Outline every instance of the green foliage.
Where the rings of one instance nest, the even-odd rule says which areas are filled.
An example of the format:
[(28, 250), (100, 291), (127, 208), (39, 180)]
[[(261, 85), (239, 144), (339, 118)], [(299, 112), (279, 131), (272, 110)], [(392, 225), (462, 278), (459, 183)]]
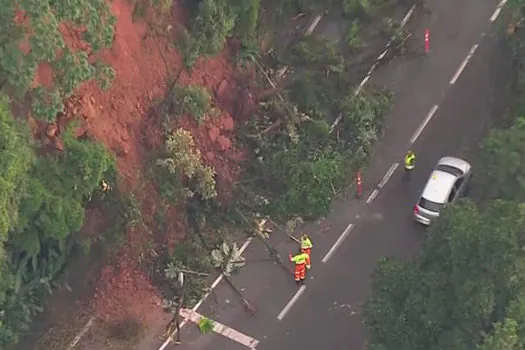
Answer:
[(464, 201), (445, 210), (430, 230), (428, 239), (416, 263), (403, 263), (391, 260), (383, 260), (374, 277), (373, 292), (366, 305), (365, 312), (366, 323), (370, 331), (373, 348), (384, 349), (472, 349), (481, 343), (481, 331), (494, 322), (504, 322), (496, 325), (492, 334), (487, 337), (481, 349), (508, 349), (501, 345), (515, 343), (516, 326), (505, 320), (509, 304), (525, 291), (523, 263), (524, 255), (522, 238), (525, 213), (523, 206), (518, 209), (514, 203), (496, 201), (487, 206), (483, 211), (478, 210), (472, 202)]
[(345, 15), (353, 18), (358, 17), (370, 17), (374, 15), (383, 7), (393, 2), (389, 0), (343, 0), (342, 2), (343, 8), (343, 12)]
[(308, 67), (308, 71), (317, 70), (327, 74), (331, 72), (342, 72), (344, 69), (344, 58), (338, 53), (337, 46), (337, 42), (312, 36), (309, 36), (302, 39), (297, 45), (293, 47), (290, 53), (290, 57), (285, 58), (286, 64), (296, 67)]
[(252, 173), (260, 179), (255, 186), (271, 194), (272, 198), (264, 210), (271, 214), (278, 216), (295, 215), (309, 217), (315, 217), (326, 214), (329, 210), (334, 193), (334, 188), (338, 188), (345, 180), (348, 161), (335, 142), (330, 138), (328, 125), (322, 121), (305, 122), (299, 129), (296, 142), (285, 135), (277, 135), (266, 142), (262, 143), (258, 153), (258, 161)]
[(187, 188), (182, 190), (183, 198), (190, 198), (196, 193), (204, 199), (211, 199), (217, 196), (215, 180), (215, 171), (212, 167), (203, 165), (200, 152), (195, 146), (195, 142), (190, 132), (183, 129), (178, 129), (168, 136), (165, 144), (166, 150), (166, 158), (159, 159), (157, 163), (160, 167), (167, 170), (172, 177), (172, 181), (176, 181), (177, 183), (183, 179), (187, 180), (188, 184)]
[[(254, 158), (258, 161), (253, 163), (248, 172), (253, 179), (246, 180), (257, 194), (264, 198), (258, 208), (263, 213), (285, 219), (289, 216), (301, 216), (307, 218), (314, 218), (325, 214), (329, 211), (332, 200), (339, 190), (346, 185), (353, 167), (361, 166), (368, 149), (382, 134), (382, 117), (388, 108), (390, 101), (390, 95), (382, 92), (364, 91), (356, 97), (342, 58), (335, 48), (335, 44), (325, 40), (309, 38), (302, 41), (289, 58), (289, 62), (300, 69), (285, 95), (286, 100), (271, 98), (263, 103), (261, 115), (255, 126)], [(333, 121), (339, 114), (343, 118), (337, 133), (330, 134), (330, 124), (326, 121)]]
[(239, 249), (239, 248), (235, 242), (230, 245), (227, 242), (223, 241), (221, 245), (215, 249), (212, 250), (211, 255), (213, 263), (215, 267), (220, 269), (225, 276), (229, 276), (245, 265), (245, 259)]
[(214, 321), (210, 319), (205, 317), (201, 317), (198, 323), (198, 325), (199, 329), (202, 334), (207, 334), (213, 331), (215, 325)]
[(28, 142), (29, 133), (25, 132), (14, 120), (9, 109), (8, 101), (5, 96), (0, 96), (0, 168), (4, 170), (0, 175), (0, 216), (0, 260), (4, 259), (3, 247), (1, 244), (6, 241), (9, 231), (17, 224), (18, 210), (18, 206), (27, 184), (27, 175), (31, 167), (34, 158)]
[[(57, 112), (61, 110), (63, 100), (69, 97), (77, 86), (87, 80), (94, 78), (104, 81), (106, 77), (111, 77), (110, 68), (99, 63), (90, 63), (87, 56), (109, 46), (113, 43), (115, 19), (111, 14), (107, 3), (103, 0), (49, 1), (22, 0), (17, 2), (2, 0), (0, 4), (2, 8), (0, 16), (2, 35), (0, 47), (0, 80), (17, 93), (18, 97), (23, 97), (30, 91), (33, 99), (33, 114), (37, 118), (49, 121), (54, 120)], [(62, 22), (84, 29), (82, 38), (90, 47), (90, 52), (69, 50), (59, 29)], [(31, 87), (38, 64), (48, 63), (53, 71), (53, 88), (39, 87), (35, 89)], [(29, 45), (28, 51), (23, 51), (21, 43), (26, 40)], [(16, 9), (21, 11), (18, 19), (14, 21)]]
[(183, 56), (186, 67), (191, 68), (200, 55), (211, 56), (215, 55), (223, 49), (227, 37), (233, 34), (240, 36), (243, 40), (248, 41), (253, 40), (258, 19), (260, 3), (260, 0), (201, 0), (191, 3), (193, 17), (188, 30), (185, 30), (177, 44)]
[[(166, 277), (173, 289), (178, 290), (179, 288), (177, 280), (179, 270), (190, 271), (194, 271), (200, 273), (205, 273), (213, 270), (213, 265), (210, 254), (203, 248), (201, 242), (196, 242), (194, 238), (188, 238), (174, 246), (174, 252), (170, 257), (166, 268), (164, 272)], [(191, 308), (199, 301), (207, 290), (207, 281), (205, 277), (197, 274), (187, 273), (184, 276), (184, 284), (186, 292), (184, 299), (184, 306)]]
[(206, 117), (207, 112), (209, 111), (211, 98), (206, 88), (199, 86), (183, 86), (177, 85), (173, 90), (170, 99), (169, 111), (178, 115), (188, 114), (195, 118), (198, 124), (202, 124)]
[(362, 40), (360, 36), (361, 32), (361, 26), (359, 20), (355, 20), (351, 22), (351, 25), (347, 35), (345, 39), (347, 44), (350, 49), (357, 49), (361, 47), (363, 43), (362, 44)]
[(114, 173), (114, 160), (102, 146), (89, 141), (77, 140), (71, 131), (65, 132), (64, 141), (65, 151), (58, 154), (42, 156), (33, 161), (33, 155), (26, 140), (7, 128), (9, 124), (5, 119), (3, 124), (6, 140), (11, 139), (5, 145), (9, 147), (17, 143), (17, 149), (10, 150), (10, 156), (3, 157), (3, 161), (10, 161), (12, 173), (18, 173), (18, 193), (12, 196), (9, 210), (17, 210), (17, 215), (10, 216), (19, 219), (9, 223), (9, 236), (4, 245), (7, 254), (6, 259), (0, 260), (3, 281), (0, 285), (0, 309), (4, 312), (0, 313), (0, 348), (17, 341), (17, 335), (26, 328), (32, 318), (39, 310), (42, 299), (50, 290), (52, 280), (64, 267), (69, 249), (69, 239), (72, 233), (78, 231), (82, 224), (84, 216), (83, 203), (99, 185), (101, 179), (109, 173)]
[(514, 125), (508, 129), (498, 130), (493, 130), (483, 143), (482, 150), (478, 161), (480, 169), (484, 169), (476, 175), (477, 187), (482, 188), (483, 195), (489, 198), (501, 198), (523, 202), (525, 201), (525, 151), (525, 118), (522, 117), (517, 119)]
[(345, 135), (344, 138), (349, 145), (349, 148), (355, 150), (360, 149), (367, 150), (373, 143), (379, 139), (382, 134), (382, 129), (383, 125), (382, 118), (390, 106), (393, 97), (391, 93), (376, 91), (364, 91), (356, 96), (351, 95), (341, 100), (340, 110), (343, 116), (342, 134)]
[(518, 331), (518, 325), (515, 320), (510, 319), (506, 319), (503, 324), (499, 323), (495, 323), (493, 332), (485, 339), (483, 344), (478, 347), (478, 350), (519, 350), (523, 348), (518, 342), (517, 329)]

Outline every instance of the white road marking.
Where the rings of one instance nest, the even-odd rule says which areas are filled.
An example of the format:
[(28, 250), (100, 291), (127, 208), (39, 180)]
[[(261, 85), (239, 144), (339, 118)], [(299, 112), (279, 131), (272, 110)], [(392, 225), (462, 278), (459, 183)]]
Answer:
[[(199, 308), (223, 279), (223, 275), (221, 273), (212, 284), (207, 292), (195, 306), (191, 310), (195, 313)], [(173, 341), (173, 339), (176, 334), (176, 329), (165, 341), (158, 350), (165, 350), (169, 344)], [(244, 252), (253, 240), (253, 237), (249, 237), (244, 243), (239, 250), (240, 254), (244, 253)], [(187, 324), (188, 319), (184, 319), (180, 324), (179, 328), (181, 328)]]
[(89, 330), (92, 326), (95, 319), (95, 317), (91, 317), (89, 320), (78, 335), (75, 337), (68, 347), (67, 350), (71, 350), (78, 344), (81, 339)]
[(423, 130), (430, 121), (433, 116), (438, 109), (439, 105), (434, 105), (429, 112), (424, 120), (418, 128), (410, 140), (410, 143), (413, 144), (417, 139), (419, 137)]
[(387, 172), (381, 181), (378, 186), (381, 190), (393, 174), (399, 165), (397, 162), (393, 164), (392, 165)]
[(355, 91), (354, 96), (357, 96), (361, 91), (364, 86), (369, 80), (371, 76), (371, 72), (369, 72), (365, 78), (362, 81), (359, 85), (357, 89)]
[[(223, 336), (238, 343), (251, 349), (255, 348), (259, 343), (259, 341), (240, 332), (232, 328), (213, 320), (214, 326), (213, 330), (214, 332)], [(186, 309), (181, 309), (180, 312), (181, 317), (183, 317), (197, 324), (199, 323), (203, 316), (196, 312), (192, 310)]]
[(491, 17), (490, 16), (490, 21), (493, 22), (497, 19), (501, 11), (505, 4), (506, 4), (507, 0), (501, 0), (499, 4), (498, 4)]
[(282, 320), (304, 292), (306, 288), (304, 285), (300, 287), (292, 298), (286, 305), (277, 317), (278, 320)]
[(370, 204), (377, 196), (379, 192), (378, 189), (374, 189), (366, 201), (367, 204)]
[(329, 260), (336, 250), (342, 243), (344, 240), (348, 235), (350, 233), (354, 226), (353, 224), (349, 224), (347, 227), (338, 239), (327, 253), (323, 259), (322, 260), (323, 263), (325, 263)]
[(461, 64), (453, 77), (450, 81), (451, 85), (455, 84), (461, 74), (467, 65), (477, 49), (479, 45), (475, 43), (469, 51), (467, 55)]
[(400, 27), (404, 27), (412, 15), (415, 9), (416, 5), (414, 4), (409, 10), (403, 19), (400, 25)]
[(372, 191), (372, 192), (366, 201), (367, 205), (368, 204), (372, 203), (373, 199), (374, 201), (378, 195), (380, 191), (393, 174), (399, 165), (400, 164), (396, 162), (391, 166), (383, 178), (377, 186), (377, 188)]
[(388, 51), (388, 49), (386, 49), (378, 56), (377, 61), (378, 61), (382, 60), (386, 55)]
[[(354, 95), (357, 96), (361, 91), (364, 86), (369, 80), (371, 75), (377, 66), (378, 61), (384, 58), (388, 51), (394, 39), (395, 38), (391, 38), (386, 45), (386, 49), (379, 55), (374, 65), (370, 68), (365, 77), (358, 87), (355, 91)], [(416, 7), (415, 3), (409, 10), (404, 17), (400, 24), (400, 28), (404, 27), (413, 14)], [(330, 130), (330, 134), (340, 122), (343, 116), (341, 112), (332, 124)]]

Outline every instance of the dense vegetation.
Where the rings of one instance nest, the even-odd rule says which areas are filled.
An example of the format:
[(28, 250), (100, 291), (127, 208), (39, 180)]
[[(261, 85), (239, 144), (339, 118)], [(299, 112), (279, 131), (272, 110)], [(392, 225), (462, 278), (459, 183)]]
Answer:
[[(62, 271), (75, 242), (74, 235), (80, 228), (84, 219), (84, 206), (98, 187), (103, 177), (114, 176), (114, 160), (102, 146), (87, 140), (76, 140), (71, 129), (61, 136), (65, 150), (59, 153), (50, 153), (31, 141), (31, 134), (22, 121), (14, 120), (6, 94), (12, 96), (12, 102), (30, 102), (32, 117), (50, 122), (63, 110), (63, 103), (82, 82), (95, 78), (105, 88), (114, 74), (111, 68), (93, 59), (98, 51), (112, 45), (115, 20), (104, 0), (87, 1), (81, 0), (65, 2), (21, 0), (23, 1), (1, 1), (0, 86), (0, 158), (2, 172), (0, 179), (1, 192), (0, 239), (0, 349), (16, 342), (20, 333), (27, 328), (33, 315), (38, 312), (55, 279)], [(63, 35), (64, 30), (76, 30), (82, 28), (80, 35), (87, 46), (87, 51), (70, 49)], [(41, 81), (35, 86), (37, 67), (43, 63), (52, 70), (52, 81)]]
[(517, 98), (512, 108), (515, 118), (513, 124), (504, 128), (493, 130), (483, 143), (478, 162), (480, 171), (476, 177), (474, 187), (479, 189), (474, 197), (478, 201), (464, 200), (446, 209), (429, 231), (427, 240), (420, 255), (415, 262), (404, 263), (391, 259), (382, 260), (375, 274), (372, 294), (366, 305), (365, 312), (366, 323), (370, 331), (372, 349), (444, 349), (517, 350), (525, 348), (525, 253), (524, 236), (525, 207), (523, 203), (525, 196), (523, 173), (523, 150), (525, 146), (523, 75), (524, 49), (522, 43), (523, 33), (513, 31), (511, 40), (517, 72), (513, 88)]
[(114, 173), (114, 160), (101, 145), (85, 140), (77, 140), (70, 131), (63, 136), (65, 152), (36, 156), (36, 150), (30, 141), (30, 134), (21, 124), (15, 121), (10, 113), (7, 99), (3, 96), (0, 100), (0, 111), (1, 159), (3, 172), (0, 181), (2, 188), (2, 251), (0, 265), (2, 272), (2, 282), (0, 286), (0, 348), (16, 341), (18, 334), (27, 327), (33, 315), (40, 310), (42, 299), (50, 290), (53, 280), (61, 271), (65, 264), (71, 245), (71, 235), (80, 229), (84, 218), (84, 204), (98, 187), (101, 179)]

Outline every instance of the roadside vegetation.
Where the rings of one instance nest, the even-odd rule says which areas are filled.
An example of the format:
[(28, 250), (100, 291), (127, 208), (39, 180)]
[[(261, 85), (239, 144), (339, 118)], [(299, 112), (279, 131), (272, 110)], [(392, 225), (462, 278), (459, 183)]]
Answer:
[[(149, 225), (156, 241), (149, 243), (155, 252), (145, 260), (140, 252), (140, 266), (154, 276), (166, 299), (166, 306), (177, 314), (177, 309), (193, 305), (206, 290), (206, 280), (210, 273), (222, 273), (248, 309), (253, 308), (228, 278), (245, 264), (236, 242), (240, 237), (253, 236), (262, 241), (276, 262), (283, 263), (268, 242), (268, 222), (290, 234), (297, 223), (321, 217), (329, 213), (331, 202), (349, 186), (354, 171), (366, 166), (367, 151), (382, 135), (382, 119), (390, 105), (392, 94), (368, 88), (355, 97), (355, 63), (346, 54), (348, 49), (355, 53), (364, 46), (363, 30), (378, 20), (387, 40), (393, 26), (381, 20), (397, 1), (334, 0), (323, 2), (308, 0), (206, 0), (185, 2), (190, 18), (175, 40), (170, 37), (171, 24), (162, 35), (182, 54), (183, 64), (174, 72), (168, 70), (168, 88), (162, 98), (151, 98), (155, 128), (159, 129), (163, 140), (148, 155), (149, 188), (160, 197), (153, 224), (141, 220), (141, 206), (131, 193), (119, 193), (119, 157), (129, 150), (111, 152), (82, 129), (77, 121), (81, 118), (71, 102), (81, 88), (94, 79), (102, 89), (110, 88), (116, 71), (100, 57), (115, 41), (116, 20), (105, 0), (59, 2), (22, 0), (17, 2), (3, 0), (2, 23), (3, 40), (0, 46), (0, 160), (2, 164), (0, 208), (0, 349), (15, 344), (44, 304), (71, 259), (87, 251), (94, 244), (106, 243), (110, 256), (115, 241), (132, 227)], [(226, 48), (233, 52), (230, 63), (241, 76), (234, 111), (227, 112), (236, 117), (229, 140), (218, 139), (225, 159), (232, 148), (242, 150), (234, 160), (236, 170), (226, 186), (196, 130), (212, 131), (210, 125), (225, 116), (216, 92), (205, 86), (181, 83), (202, 61), (222, 54)], [(342, 50), (339, 42), (298, 35), (283, 38), (281, 29), (300, 25), (289, 23), (327, 10), (341, 11), (350, 25)], [(101, 208), (111, 220), (107, 230), (83, 236), (81, 231), (88, 208)], [(172, 247), (163, 237), (174, 211), (187, 232)], [(134, 1), (136, 7), (134, 15), (147, 16), (146, 6), (158, 8), (164, 14), (169, 13), (162, 3)], [(180, 272), (185, 274), (184, 290), (179, 283)], [(335, 129), (331, 125), (339, 115), (342, 119)]]
[[(478, 170), (474, 179), (472, 198), (463, 200), (445, 210), (438, 220), (429, 229), (428, 236), (421, 253), (414, 262), (402, 262), (392, 259), (383, 259), (375, 273), (372, 294), (365, 307), (365, 318), (370, 334), (370, 349), (443, 349), (516, 350), (525, 348), (525, 313), (524, 232), (525, 208), (523, 204), (525, 198), (524, 163), (523, 150), (525, 146), (524, 81), (525, 72), (522, 65), (525, 61), (523, 41), (524, 34), (519, 24), (523, 18), (510, 16), (509, 47), (514, 53), (513, 62), (516, 74), (511, 86), (514, 100), (509, 110), (510, 114), (497, 129), (492, 130), (483, 143), (475, 166)], [(517, 3), (510, 13), (522, 14), (523, 4)]]

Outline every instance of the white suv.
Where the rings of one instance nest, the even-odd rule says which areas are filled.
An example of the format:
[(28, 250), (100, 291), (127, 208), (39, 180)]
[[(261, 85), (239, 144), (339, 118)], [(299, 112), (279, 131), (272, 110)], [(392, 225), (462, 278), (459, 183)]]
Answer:
[(461, 159), (453, 157), (442, 157), (439, 161), (435, 168), (432, 172), (419, 199), (414, 207), (414, 217), (417, 222), (426, 225), (430, 225), (431, 221), (439, 216), (439, 212), (444, 205), (455, 202), (460, 197), (465, 194), (471, 174), (471, 165), (467, 162)]

